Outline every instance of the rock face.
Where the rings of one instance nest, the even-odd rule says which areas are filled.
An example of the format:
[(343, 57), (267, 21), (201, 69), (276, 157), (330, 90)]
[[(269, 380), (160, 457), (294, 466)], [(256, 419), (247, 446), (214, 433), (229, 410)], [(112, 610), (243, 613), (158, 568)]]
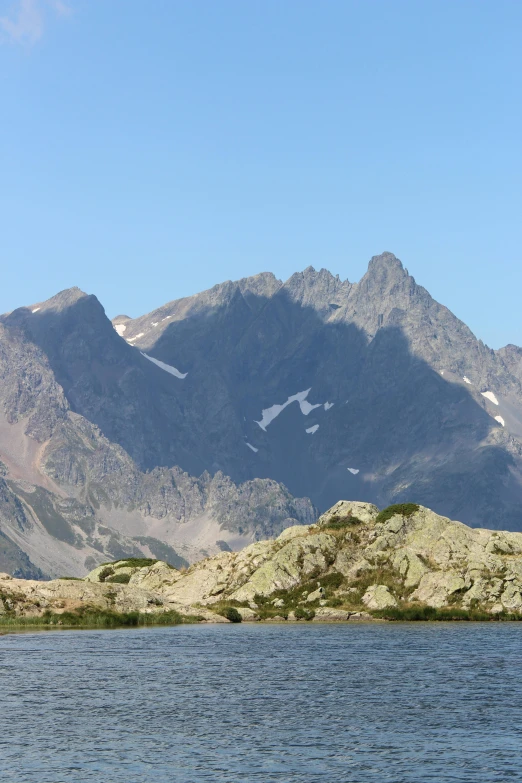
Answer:
[[(125, 339), (142, 351), (189, 374), (179, 384), (184, 400), (201, 398), (203, 388), (213, 388), (212, 406), (202, 420), (199, 407), (189, 429), (200, 432), (198, 451), (201, 466), (211, 471), (217, 467), (236, 481), (264, 475), (282, 482), (295, 496), (308, 496), (321, 511), (346, 494), (382, 505), (411, 499), (469, 524), (522, 530), (522, 380), (520, 350), (513, 345), (495, 353), (484, 345), (450, 312), (432, 299), (391, 252), (373, 257), (361, 282), (351, 283), (310, 267), (282, 283), (269, 274), (221, 285), (190, 298), (170, 302), (151, 314), (126, 321)], [(221, 410), (218, 451), (208, 444), (209, 432), (216, 432), (214, 405)], [(176, 463), (192, 471), (176, 444)]]
[[(312, 522), (317, 513), (308, 498), (294, 499), (284, 486), (266, 477), (237, 484), (220, 471), (204, 472), (197, 478), (159, 459), (155, 468), (145, 473), (128, 452), (133, 451), (142, 463), (153, 464), (155, 459), (136, 452), (104, 424), (104, 412), (109, 410), (113, 425), (125, 430), (124, 419), (141, 422), (149, 433), (159, 428), (174, 443), (179, 435), (168, 430), (164, 421), (150, 422), (141, 412), (158, 408), (155, 395), (163, 396), (165, 408), (174, 405), (166, 374), (118, 336), (96, 299), (73, 288), (40, 305), (37, 312), (25, 307), (0, 319), (0, 568), (22, 578), (55, 576), (66, 573), (82, 576), (100, 561), (128, 556), (159, 557), (180, 566), (223, 548), (236, 549), (256, 539), (279, 533), (287, 525)], [(141, 393), (131, 404), (126, 397), (141, 388)], [(132, 439), (144, 440), (135, 429), (127, 435)], [(98, 425), (104, 426), (114, 441), (105, 435)]]
[[(390, 252), (372, 258), (363, 280), (355, 284), (310, 267), (282, 283), (269, 273), (219, 285), (192, 297), (171, 301), (152, 313), (133, 319), (121, 314), (111, 324), (98, 300), (76, 288), (0, 317), (0, 567), (24, 577), (82, 575), (104, 560), (132, 555), (158, 558), (182, 565), (225, 549), (234, 550), (279, 533), (286, 527), (311, 524), (319, 511), (346, 495), (379, 505), (411, 499), (475, 526), (522, 530), (522, 349), (512, 346), (492, 352), (444, 307), (435, 302)], [(424, 565), (412, 556), (408, 579)]]
[[(334, 621), (375, 619), (382, 612), (419, 607), (459, 610), (479, 610), (493, 615), (522, 615), (522, 534), (473, 528), (438, 515), (423, 506), (393, 507), (380, 513), (376, 507), (366, 503), (343, 501), (309, 526), (294, 526), (272, 540), (254, 542), (239, 552), (223, 552), (180, 571), (164, 562), (118, 561), (95, 568), (84, 580), (43, 582), (19, 580), (3, 574), (0, 578), (0, 594), (4, 611), (33, 616), (48, 609), (55, 611), (77, 608), (86, 604), (123, 611), (162, 612), (174, 609), (185, 614), (200, 615), (207, 621), (223, 621), (223, 608), (234, 606), (244, 620)], [(343, 516), (331, 511), (342, 509)]]

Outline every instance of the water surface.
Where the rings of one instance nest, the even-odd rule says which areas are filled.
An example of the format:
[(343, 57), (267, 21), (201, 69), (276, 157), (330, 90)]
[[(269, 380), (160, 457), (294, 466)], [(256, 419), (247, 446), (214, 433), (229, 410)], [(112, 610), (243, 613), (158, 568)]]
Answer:
[(516, 781), (522, 780), (522, 624), (460, 623), (357, 625), (266, 625), (192, 626), (111, 631), (70, 631), (15, 634), (0, 637), (0, 780), (16, 783), (199, 783), (203, 781), (239, 783), (316, 783), (425, 783)]

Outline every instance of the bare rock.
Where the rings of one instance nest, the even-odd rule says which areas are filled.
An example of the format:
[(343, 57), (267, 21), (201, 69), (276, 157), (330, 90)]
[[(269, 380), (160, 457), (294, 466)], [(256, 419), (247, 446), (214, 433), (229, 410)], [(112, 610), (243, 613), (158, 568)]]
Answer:
[(363, 596), (362, 601), (369, 609), (380, 610), (397, 606), (397, 601), (391, 593), (387, 586), (375, 584), (376, 585), (371, 585)]

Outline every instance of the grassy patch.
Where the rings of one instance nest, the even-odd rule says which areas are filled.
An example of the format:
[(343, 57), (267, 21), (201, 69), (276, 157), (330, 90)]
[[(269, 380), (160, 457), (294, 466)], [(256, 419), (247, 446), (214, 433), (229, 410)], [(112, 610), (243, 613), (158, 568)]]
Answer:
[(68, 576), (61, 576), (63, 577), (59, 577), (59, 580), (78, 581), (83, 581), (83, 579), (78, 577)]
[(393, 515), (401, 515), (406, 518), (411, 516), (419, 510), (419, 506), (417, 504), (409, 503), (404, 503), (398, 504), (391, 505), (381, 511), (376, 518), (376, 523), (383, 523), (390, 519)]
[(216, 613), (220, 613), (224, 609), (229, 606), (239, 608), (245, 608), (249, 607), (249, 602), (245, 600), (246, 601), (239, 601), (235, 599), (224, 599), (211, 604), (207, 607), (204, 607), (216, 612)]
[[(99, 565), (105, 566), (114, 570), (127, 567), (138, 568), (151, 567), (159, 562), (165, 562), (160, 560), (157, 558), (149, 558), (129, 557), (118, 560), (105, 562)], [(173, 570), (178, 570), (175, 566), (165, 561), (167, 566)]]
[(307, 607), (299, 606), (295, 609), (294, 613), (296, 620), (300, 620), (311, 621), (315, 616), (315, 610), (306, 608)]
[(355, 604), (360, 603), (364, 594), (371, 585), (385, 585), (394, 594), (399, 598), (404, 594), (405, 590), (403, 582), (399, 574), (393, 569), (389, 567), (382, 567), (376, 568), (366, 572), (349, 585), (356, 590), (351, 595), (351, 601)]
[(133, 557), (112, 564), (115, 569), (130, 567), (137, 568), (149, 567), (154, 565), (158, 562), (158, 559), (142, 558), (137, 558)]
[(325, 591), (338, 589), (342, 585), (344, 581), (344, 577), (341, 573), (337, 572), (333, 572), (319, 578), (320, 585), (325, 589)]
[[(276, 590), (269, 596), (255, 595), (254, 600), (258, 607), (257, 611), (261, 619), (269, 619), (276, 616), (282, 616), (287, 618), (290, 611), (296, 611), (305, 600), (309, 594), (317, 590), (319, 585), (324, 589), (323, 599), (325, 600), (333, 598), (333, 594), (344, 582), (343, 574), (336, 572), (322, 576), (317, 577), (288, 590)], [(312, 611), (318, 603), (319, 599), (306, 606), (307, 611)], [(273, 607), (273, 600), (281, 599), (284, 604), (279, 607)]]
[(109, 577), (104, 581), (107, 583), (113, 583), (128, 584), (131, 578), (131, 574), (125, 573), (117, 573), (113, 576)]
[(144, 614), (137, 612), (130, 612), (122, 613), (109, 610), (99, 610), (93, 607), (84, 607), (76, 611), (72, 612), (54, 613), (49, 611), (38, 617), (19, 617), (12, 614), (0, 616), (0, 628), (50, 627), (73, 628), (101, 628), (134, 627), (166, 625), (173, 625), (200, 622), (200, 617), (185, 616), (175, 611), (153, 614)]
[(342, 598), (340, 597), (334, 597), (327, 600), (327, 606), (334, 608), (336, 608), (342, 606), (344, 602)]
[(407, 606), (405, 607), (396, 607), (372, 612), (373, 616), (383, 619), (394, 621), (491, 621), (522, 620), (522, 614), (509, 613), (505, 612), (493, 615), (483, 611), (475, 609), (466, 610), (457, 608), (447, 607), (438, 609), (426, 606)]
[(351, 528), (358, 525), (364, 524), (361, 520), (351, 514), (342, 517), (338, 515), (333, 515), (328, 522), (324, 525), (323, 530), (343, 530), (347, 528)]

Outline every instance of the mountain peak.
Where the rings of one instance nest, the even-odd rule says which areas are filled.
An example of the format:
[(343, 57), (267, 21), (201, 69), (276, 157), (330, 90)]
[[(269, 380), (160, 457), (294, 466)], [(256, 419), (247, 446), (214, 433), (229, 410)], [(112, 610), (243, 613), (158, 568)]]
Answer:
[(392, 253), (388, 251), (385, 251), (379, 255), (373, 256), (369, 262), (368, 271), (383, 270), (389, 271), (393, 270), (407, 274), (407, 270), (405, 270), (401, 261)]
[(59, 310), (64, 309), (73, 305), (80, 300), (89, 296), (89, 295), (76, 286), (62, 290), (52, 297), (41, 303), (40, 307), (43, 309), (50, 308)]
[(317, 310), (322, 310), (329, 312), (329, 302), (343, 301), (347, 297), (352, 287), (348, 280), (342, 281), (326, 269), (321, 268), (318, 272), (313, 266), (309, 266), (301, 272), (294, 273), (284, 284), (283, 289), (294, 301), (299, 302), (304, 306), (310, 306)]
[(399, 259), (392, 252), (383, 252), (382, 254), (372, 257), (369, 263), (367, 272), (361, 280), (358, 286), (360, 290), (377, 297), (385, 296), (398, 287), (402, 288), (405, 284), (414, 283), (413, 278), (411, 278)]

